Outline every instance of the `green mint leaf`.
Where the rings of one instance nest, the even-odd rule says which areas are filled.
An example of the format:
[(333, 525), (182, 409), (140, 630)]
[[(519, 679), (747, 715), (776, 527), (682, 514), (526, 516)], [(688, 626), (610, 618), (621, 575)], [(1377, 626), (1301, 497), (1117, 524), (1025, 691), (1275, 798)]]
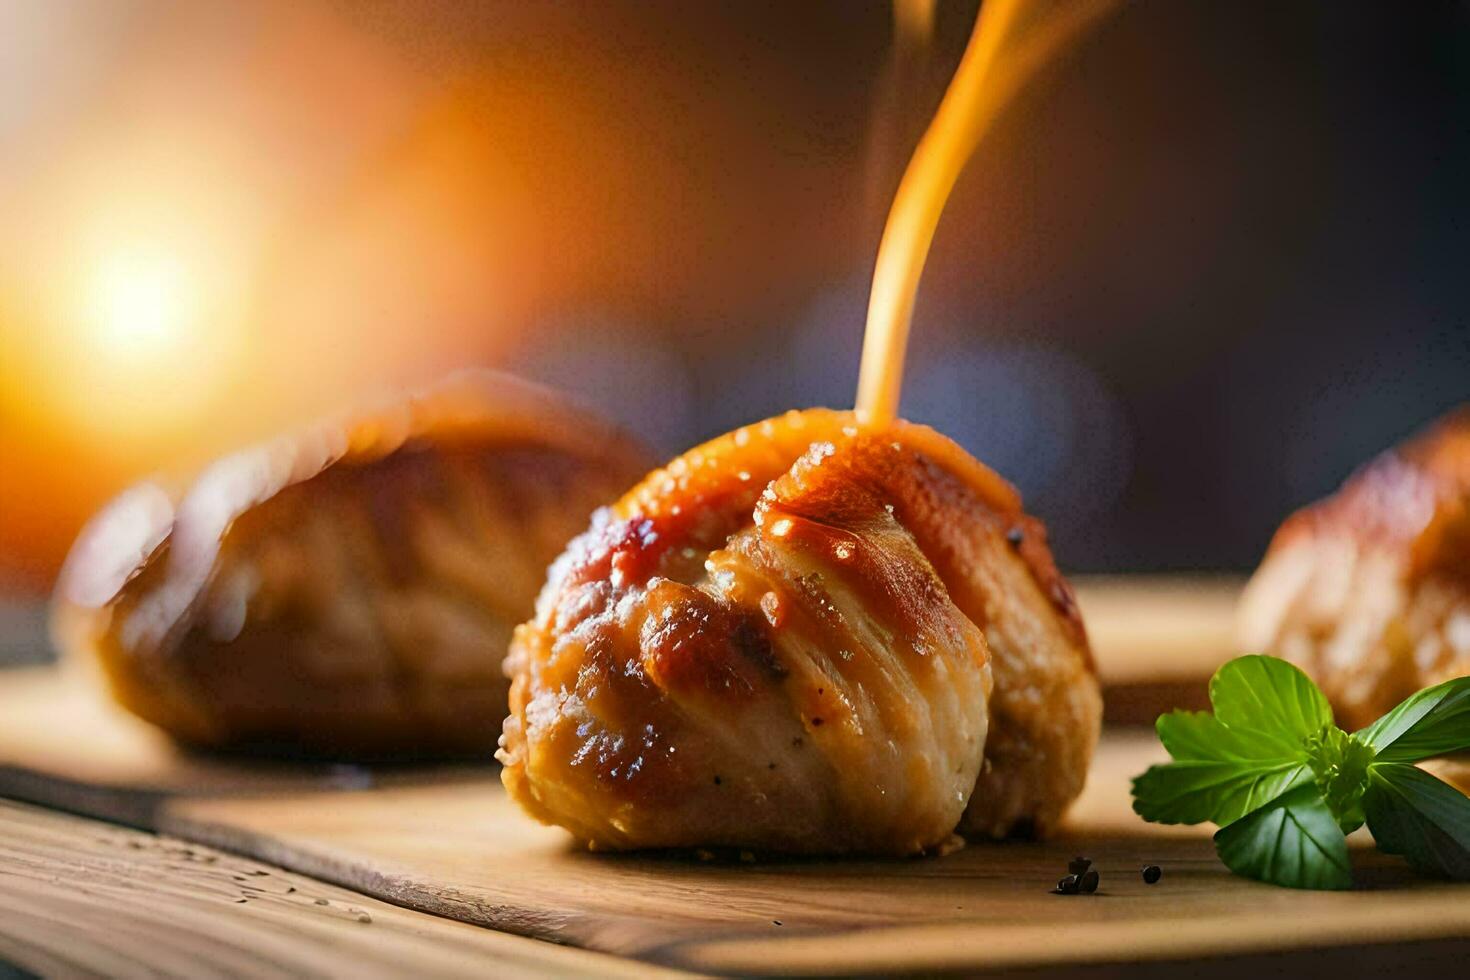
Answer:
[(1451, 786), (1412, 765), (1400, 763), (1375, 763), (1368, 769), (1369, 786), (1363, 802), (1369, 828), (1379, 849), (1386, 853), (1403, 855), (1413, 869), (1423, 873), (1470, 881), (1470, 799)]
[(1306, 757), (1300, 744), (1292, 751), (1287, 751), (1275, 736), (1255, 730), (1228, 728), (1209, 713), (1178, 710), (1160, 716), (1156, 723), (1156, 730), (1163, 745), (1175, 760), (1238, 761), (1245, 763), (1300, 761)]
[(1216, 719), (1228, 728), (1255, 732), (1276, 742), (1285, 754), (1294, 755), (1301, 751), (1302, 741), (1333, 723), (1333, 716), (1325, 697), (1311, 680), (1299, 669), (1279, 658), (1257, 655), (1234, 658), (1222, 666), (1211, 679), (1209, 692)]
[(1265, 805), (1295, 787), (1312, 782), (1312, 772), (1307, 763), (1287, 760), (1272, 766), (1189, 760), (1151, 768), (1133, 780), (1133, 810), (1147, 821), (1165, 824), (1192, 824), (1210, 822), (1226, 825)]
[(1408, 698), (1358, 735), (1376, 750), (1378, 760), (1386, 762), (1413, 762), (1439, 755), (1470, 750), (1470, 677), (1461, 677), (1424, 690)]
[(1314, 785), (1308, 784), (1297, 788), (1217, 832), (1214, 839), (1219, 857), (1232, 872), (1276, 885), (1306, 889), (1345, 889), (1351, 887), (1352, 879), (1345, 837), (1332, 813)]
[[(1334, 798), (1352, 803), (1356, 798), (1333, 766), (1341, 760), (1332, 753), (1338, 744), (1314, 744), (1315, 758), (1309, 754), (1309, 742), (1335, 730), (1325, 699), (1301, 671), (1275, 658), (1248, 656), (1225, 663), (1212, 678), (1210, 692), (1215, 714), (1179, 711), (1160, 716), (1156, 726), (1161, 741), (1175, 762), (1151, 768), (1133, 781), (1134, 810), (1146, 820), (1162, 823), (1197, 823), (1211, 821), (1224, 827), (1304, 783), (1333, 778)], [(1350, 810), (1339, 821), (1345, 825), (1362, 816)]]
[(1147, 821), (1170, 824), (1212, 822), (1224, 825), (1261, 806), (1311, 777), (1304, 751), (1288, 754), (1276, 740), (1251, 731), (1230, 730), (1208, 713), (1177, 711), (1159, 717), (1156, 727), (1162, 743), (1176, 761), (1171, 764), (1153, 767), (1133, 781), (1133, 809)]

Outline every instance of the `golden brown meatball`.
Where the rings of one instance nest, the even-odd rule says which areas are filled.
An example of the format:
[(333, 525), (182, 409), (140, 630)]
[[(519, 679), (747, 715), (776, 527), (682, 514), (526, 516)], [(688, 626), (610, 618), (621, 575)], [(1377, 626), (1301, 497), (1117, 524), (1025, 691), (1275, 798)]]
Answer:
[(92, 521), (76, 542), (56, 590), (52, 632), (67, 655), (96, 659), (117, 701), (189, 744), (337, 756), (411, 756), (489, 752), (507, 707), (502, 661), (514, 624), (529, 614), (547, 566), (600, 502), (630, 484), (645, 468), (645, 452), (604, 424), (533, 385), (491, 372), (474, 372), (377, 410), (323, 423), (220, 459), (179, 493), (149, 482), (125, 492)]
[(506, 787), (529, 812), (595, 846), (613, 848), (725, 846), (775, 852), (908, 854), (943, 843), (956, 829), (989, 834), (1051, 827), (1080, 790), (1098, 731), (1101, 701), (1072, 595), (1052, 564), (1041, 525), (1023, 513), (1015, 490), (944, 437), (903, 421), (879, 430), (857, 428), (850, 414), (814, 409), (748, 426), (696, 448), (650, 476), (599, 517), (555, 564), (532, 621), (518, 628), (507, 667), (514, 680), (500, 755)]
[(1241, 599), (1239, 635), (1245, 649), (1274, 653), (1299, 665), (1317, 681), (1332, 703), (1340, 724), (1353, 729), (1366, 726), (1407, 696), (1424, 687), (1470, 673), (1470, 406), (1465, 406), (1399, 447), (1389, 450), (1355, 473), (1335, 495), (1295, 513), (1283, 524)]

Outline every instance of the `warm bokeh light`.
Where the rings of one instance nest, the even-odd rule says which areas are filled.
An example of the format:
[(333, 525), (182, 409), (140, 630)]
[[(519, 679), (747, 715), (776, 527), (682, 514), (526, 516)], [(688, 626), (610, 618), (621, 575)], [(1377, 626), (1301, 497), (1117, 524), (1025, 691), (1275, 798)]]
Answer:
[[(105, 141), (41, 187), (31, 207), (44, 212), (60, 232), (25, 256), (28, 322), (22, 325), (17, 362), (5, 367), (6, 380), (30, 388), (27, 398), (34, 423), (73, 430), (95, 442), (99, 455), (152, 459), (201, 449), (199, 431), (242, 368), (255, 254), (261, 238), (258, 223), (248, 219), (254, 200), (227, 182), (207, 187), (190, 171), (201, 164), (133, 157)], [(209, 172), (222, 177), (230, 171), (226, 161), (203, 161)], [(167, 131), (173, 145), (186, 141), (190, 134), (176, 126)]]
[(95, 352), (105, 359), (123, 364), (167, 356), (180, 348), (196, 303), (194, 285), (176, 256), (137, 247), (120, 249), (92, 269), (87, 326), (96, 342)]
[[(447, 340), (484, 318), (484, 307), (449, 307), (441, 282), (453, 269), (455, 297), (486, 283), (486, 255), (467, 248), (449, 216), (463, 210), (451, 194), (437, 201), (401, 191), (398, 171), (443, 172), (408, 139), (423, 112), (421, 94), (384, 49), (326, 12), (270, 3), (236, 16), (216, 9), (174, 11), (141, 3), (110, 15), (0, 17), (12, 34), (0, 48), (37, 48), (29, 73), (72, 82), (31, 90), (18, 142), (6, 143), (5, 95), (0, 92), (0, 199), (8, 206), (0, 246), (0, 472), (0, 586), (44, 590), (77, 528), (108, 496), (148, 473), (187, 470), (224, 449), (341, 404), (375, 387), (468, 359)], [(242, 18), (253, 23), (254, 43), (235, 46)], [(452, 160), (463, 145), (432, 148)]]
[(72, 383), (56, 393), (68, 403), (59, 406), (81, 425), (102, 436), (119, 439), (146, 439), (177, 427), (168, 423), (203, 409), (223, 382), (231, 336), (210, 322), (224, 304), (205, 295), (212, 278), (190, 263), (180, 251), (149, 243), (126, 242), (104, 250), (81, 269), (71, 320), (55, 333), (63, 348), (51, 352), (60, 362), (57, 373)]
[[(798, 262), (834, 270), (842, 265), (844, 178), (855, 188), (865, 102), (845, 97), (813, 128), (813, 109), (844, 88), (816, 66), (864, 50), (881, 59), (884, 39), (845, 34), (796, 63), (761, 49), (756, 62), (726, 43), (742, 18), (714, 10), (692, 20), (669, 10), (505, 4), (491, 11), (446, 4), (374, 8), (268, 0), (246, 5), (82, 2), (74, 8), (0, 7), (0, 79), (18, 63), (17, 85), (0, 86), (0, 531), (0, 578), (42, 592), (81, 522), (124, 484), (154, 472), (184, 470), (230, 447), (395, 386), (419, 383), (468, 363), (533, 365), (549, 383), (614, 393), (625, 420), (681, 449), (701, 433), (670, 395), (632, 400), (630, 375), (666, 393), (687, 390), (683, 348), (660, 333), (697, 326), (684, 311), (791, 296)], [(829, 37), (831, 22), (822, 12), (768, 13), (753, 38)], [(610, 361), (606, 328), (588, 328), (582, 344), (544, 342), (558, 324), (628, 323)], [(594, 384), (612, 362), (629, 365), (607, 385)], [(658, 57), (628, 57), (658, 37)], [(677, 312), (654, 326), (652, 311)]]

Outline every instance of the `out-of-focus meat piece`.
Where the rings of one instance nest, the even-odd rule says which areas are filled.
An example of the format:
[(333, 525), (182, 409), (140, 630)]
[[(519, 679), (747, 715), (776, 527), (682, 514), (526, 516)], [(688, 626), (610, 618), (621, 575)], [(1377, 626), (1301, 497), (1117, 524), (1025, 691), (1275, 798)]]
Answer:
[(416, 756), (489, 752), (507, 708), (502, 662), (513, 627), (530, 612), (547, 566), (601, 502), (632, 483), (647, 468), (642, 448), (541, 388), (492, 372), (473, 372), (395, 404), (318, 425), (226, 457), (207, 468), (181, 493), (151, 483), (132, 488), (104, 509), (80, 535), (57, 586), (52, 631), (65, 654), (98, 662), (117, 701), (183, 741), (203, 746), (339, 756)]
[(1339, 723), (1352, 728), (1365, 726), (1418, 689), (1470, 673), (1470, 406), (1465, 406), (1401, 446), (1389, 450), (1355, 473), (1335, 495), (1295, 513), (1282, 525), (1240, 602), (1240, 638), (1244, 648), (1274, 653), (1298, 664), (1316, 680), (1333, 704)]
[(899, 422), (880, 430), (858, 429), (850, 414), (812, 409), (743, 428), (690, 451), (648, 477), (611, 508), (555, 564), (532, 621), (518, 628), (506, 666), (514, 679), (500, 757), (508, 790), (532, 814), (599, 848), (730, 847), (793, 853), (913, 853), (943, 843), (955, 830), (993, 835), (1052, 826), (1081, 788), (1097, 735), (1101, 704), (1083, 630), (1069, 590), (1052, 564), (1041, 525), (1023, 513), (1015, 490), (951, 442), (928, 428)]

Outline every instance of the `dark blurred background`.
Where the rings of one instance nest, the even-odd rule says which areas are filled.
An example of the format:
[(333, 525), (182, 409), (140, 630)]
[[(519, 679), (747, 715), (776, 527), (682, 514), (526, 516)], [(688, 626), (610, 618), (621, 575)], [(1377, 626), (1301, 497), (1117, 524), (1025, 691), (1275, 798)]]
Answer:
[[(153, 470), (189, 467), (225, 448), (377, 390), (469, 364), (501, 365), (578, 393), (672, 453), (731, 427), (796, 406), (851, 406), (870, 272), (889, 198), (966, 42), (976, 3), (941, 1), (928, 44), (896, 46), (893, 7), (883, 2), (220, 2), (0, 2), (0, 595), (42, 597), (81, 521), (119, 487)], [(1248, 569), (1286, 512), (1333, 489), (1353, 467), (1470, 394), (1470, 3), (1136, 0), (1060, 58), (1014, 102), (964, 174), (944, 216), (919, 298), (904, 413), (948, 432), (1017, 484), (1052, 529), (1060, 563), (1072, 572)]]

